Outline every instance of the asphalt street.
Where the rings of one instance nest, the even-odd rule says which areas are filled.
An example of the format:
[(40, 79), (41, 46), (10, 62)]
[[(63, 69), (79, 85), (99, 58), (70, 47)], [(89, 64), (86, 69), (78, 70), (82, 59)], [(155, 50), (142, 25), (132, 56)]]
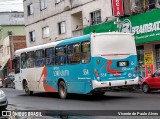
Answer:
[[(64, 100), (60, 99), (59, 98), (58, 94), (54, 93), (35, 92), (33, 96), (26, 96), (23, 91), (21, 91), (9, 88), (2, 88), (2, 90), (6, 93), (8, 100), (9, 104), (7, 108), (7, 110), (98, 110), (103, 110), (107, 111), (112, 110), (120, 110), (118, 111), (127, 110), (160, 110), (160, 93), (158, 92), (151, 93), (149, 94), (145, 94), (141, 92), (129, 92), (125, 91), (111, 92), (106, 92), (104, 96), (98, 97), (93, 96), (89, 95), (85, 95), (69, 94), (68, 98)], [(126, 119), (130, 118), (137, 119), (137, 116), (133, 117), (122, 116), (114, 117), (115, 116), (96, 115), (99, 117), (91, 116), (87, 117), (83, 116), (81, 118), (93, 118), (118, 119)], [(151, 119), (151, 117), (145, 116), (138, 116), (138, 118), (143, 119)], [(154, 116), (152, 116), (152, 119), (157, 119), (160, 117)], [(76, 115), (75, 119), (78, 118)], [(46, 118), (50, 118), (52, 117), (48, 117)]]

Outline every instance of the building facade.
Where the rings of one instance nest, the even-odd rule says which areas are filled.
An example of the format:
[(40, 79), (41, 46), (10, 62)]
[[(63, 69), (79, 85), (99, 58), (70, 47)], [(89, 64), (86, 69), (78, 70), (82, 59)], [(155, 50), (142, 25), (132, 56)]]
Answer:
[[(139, 64), (138, 65), (138, 69), (141, 76), (145, 76), (154, 72), (159, 67), (159, 29), (158, 24), (159, 26), (159, 16), (160, 0), (123, 0), (124, 16), (117, 16), (120, 18), (120, 22), (115, 22), (117, 17), (113, 16), (112, 9), (112, 1), (119, 2), (115, 0), (57, 0), (24, 0), (24, 6), (26, 33), (27, 47), (38, 45), (55, 41), (77, 36), (84, 34), (87, 34), (93, 32), (130, 32), (135, 34)], [(147, 61), (147, 58), (152, 60)]]
[(102, 32), (122, 32), (133, 33), (135, 36), (135, 41), (137, 46), (138, 62), (138, 66), (139, 74), (143, 77), (148, 75), (152, 73), (157, 69), (160, 68), (160, 19), (159, 15), (160, 13), (160, 9), (153, 9), (155, 10), (148, 11), (144, 13), (138, 14), (133, 16), (127, 17), (120, 19), (118, 28), (114, 21), (108, 22), (97, 25), (84, 28), (84, 34), (88, 34), (94, 31), (95, 32), (99, 33)]
[(33, 0), (24, 0), (24, 7), (26, 31), (27, 46), (29, 47), (32, 46), (46, 43), (64, 39), (81, 35), (84, 33), (82, 31), (83, 27), (84, 27), (104, 22), (106, 21), (106, 18), (108, 18), (112, 17), (111, 1), (109, 0)]
[[(19, 45), (23, 44), (23, 43), (25, 39), (25, 34), (24, 17), (24, 13), (22, 12), (18, 12), (14, 11), (16, 12), (0, 12), (0, 77), (3, 78), (11, 71), (11, 63), (10, 65), (13, 56), (11, 55), (13, 54), (15, 50), (10, 50), (12, 45), (14, 49), (16, 46), (13, 46), (13, 41), (15, 42), (15, 39), (21, 41), (20, 43), (19, 41)], [(19, 48), (23, 48), (18, 46)], [(19, 38), (22, 37), (24, 38)], [(25, 47), (27, 46), (22, 46)], [(22, 40), (19, 40), (20, 39)]]
[(14, 56), (14, 52), (19, 49), (26, 48), (26, 37), (24, 36), (9, 36), (7, 37), (3, 40), (3, 41), (2, 57), (1, 58), (2, 64), (0, 68), (0, 78), (2, 78), (2, 79), (7, 76), (10, 72), (13, 72), (12, 64), (12, 60)]

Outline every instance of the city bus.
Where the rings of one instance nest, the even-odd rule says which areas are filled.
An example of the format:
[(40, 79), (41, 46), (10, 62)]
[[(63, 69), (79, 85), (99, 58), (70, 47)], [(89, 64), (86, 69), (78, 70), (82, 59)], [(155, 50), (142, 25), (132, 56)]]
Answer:
[(24, 90), (27, 95), (33, 94), (33, 91), (58, 92), (61, 99), (65, 99), (69, 93), (84, 94), (103, 95), (108, 89), (118, 87), (126, 87), (133, 86), (138, 84), (137, 65), (137, 56), (135, 44), (134, 35), (129, 33), (109, 32), (111, 33), (93, 33), (86, 35), (67, 39), (49, 43), (17, 50), (15, 54), (13, 62), (15, 74), (15, 88), (19, 90)]

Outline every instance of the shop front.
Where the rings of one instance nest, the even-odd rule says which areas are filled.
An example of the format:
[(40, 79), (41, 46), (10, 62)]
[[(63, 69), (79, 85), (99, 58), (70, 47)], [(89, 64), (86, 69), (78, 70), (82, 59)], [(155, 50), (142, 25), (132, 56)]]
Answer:
[(116, 25), (114, 21), (107, 22), (93, 26), (87, 27), (83, 29), (84, 34), (88, 34), (94, 31), (94, 32), (98, 33), (103, 32), (129, 32), (134, 34), (135, 36), (135, 41), (137, 46), (138, 62), (138, 67), (139, 75), (141, 75), (143, 77), (147, 76), (153, 73), (156, 69), (160, 68), (160, 18), (159, 13), (160, 15), (160, 9), (157, 9), (150, 11), (140, 14), (124, 18), (120, 19), (119, 25)]

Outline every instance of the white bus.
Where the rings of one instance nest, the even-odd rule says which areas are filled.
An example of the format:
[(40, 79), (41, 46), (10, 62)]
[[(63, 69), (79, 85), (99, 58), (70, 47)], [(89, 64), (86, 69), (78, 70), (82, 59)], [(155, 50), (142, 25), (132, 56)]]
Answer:
[(117, 87), (138, 85), (137, 65), (137, 57), (135, 43), (133, 34), (112, 32), (113, 33), (97, 33), (68, 39), (37, 46), (27, 48), (15, 51), (15, 58), (13, 62), (15, 69), (15, 87), (20, 90), (24, 90), (26, 94), (31, 95), (35, 91), (58, 92), (61, 98), (66, 98), (68, 93), (87, 94), (103, 95), (108, 88)]

